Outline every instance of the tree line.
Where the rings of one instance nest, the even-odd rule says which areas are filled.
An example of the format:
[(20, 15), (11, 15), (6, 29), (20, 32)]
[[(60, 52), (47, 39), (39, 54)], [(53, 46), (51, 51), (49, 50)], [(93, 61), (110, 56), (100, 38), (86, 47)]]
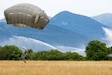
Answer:
[[(28, 60), (112, 60), (112, 47), (107, 47), (106, 44), (97, 40), (93, 40), (89, 42), (85, 49), (86, 56), (79, 55), (78, 53), (74, 52), (69, 52), (71, 51), (67, 52), (62, 52), (58, 50), (44, 50), (36, 52), (32, 52), (34, 51), (31, 49), (29, 49), (26, 55), (25, 59)], [(0, 60), (21, 60), (21, 56), (24, 52), (24, 51), (16, 46), (12, 45), (6, 45), (4, 46), (0, 46)]]

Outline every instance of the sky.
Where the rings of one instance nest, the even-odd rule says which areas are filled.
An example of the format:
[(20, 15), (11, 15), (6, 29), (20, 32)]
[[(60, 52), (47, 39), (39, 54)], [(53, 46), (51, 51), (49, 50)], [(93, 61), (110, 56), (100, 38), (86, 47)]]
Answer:
[(73, 13), (79, 14), (91, 17), (92, 16), (94, 16), (105, 13), (112, 13), (112, 0), (1, 0), (0, 3), (0, 19), (3, 18), (4, 18), (4, 10), (16, 4), (23, 3), (29, 3), (35, 5), (39, 7), (45, 11), (47, 15), (52, 17), (56, 15), (58, 13), (62, 11), (66, 11), (65, 10), (69, 11)]

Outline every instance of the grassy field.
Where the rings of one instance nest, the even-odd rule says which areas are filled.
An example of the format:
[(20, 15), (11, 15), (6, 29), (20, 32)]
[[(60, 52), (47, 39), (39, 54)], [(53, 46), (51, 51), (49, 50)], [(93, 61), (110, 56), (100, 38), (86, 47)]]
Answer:
[(0, 61), (0, 75), (112, 75), (112, 61), (27, 61), (27, 63), (25, 63), (22, 61)]

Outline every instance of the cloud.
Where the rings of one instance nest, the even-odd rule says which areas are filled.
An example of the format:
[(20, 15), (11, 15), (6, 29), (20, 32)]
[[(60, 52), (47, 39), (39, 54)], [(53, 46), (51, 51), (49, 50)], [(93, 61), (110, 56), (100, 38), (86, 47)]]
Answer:
[(30, 3), (36, 5), (44, 10), (48, 15), (53, 17), (55, 15), (61, 11), (66, 10), (76, 13), (82, 14), (85, 15), (92, 16), (97, 15), (103, 13), (112, 12), (111, 8), (112, 6), (112, 0), (65, 0), (67, 1), (63, 0), (1, 0), (0, 3), (1, 7), (0, 5), (0, 16), (1, 16), (0, 18), (3, 18), (4, 16), (3, 12), (4, 12), (5, 9), (13, 5), (20, 3)]
[(58, 49), (64, 52), (71, 51), (72, 52), (76, 52), (80, 54), (81, 55), (85, 56), (86, 55), (85, 52), (85, 48), (84, 47), (78, 48), (66, 46), (56, 46)]
[(4, 41), (4, 39), (0, 44), (0, 45), (4, 46), (5, 45), (14, 45), (19, 47), (20, 48), (28, 48), (34, 50), (34, 51), (45, 50), (57, 49), (63, 52), (69, 51), (76, 52), (82, 55), (86, 55), (85, 54), (84, 50), (85, 52), (84, 48), (78, 48), (66, 46), (54, 46), (44, 42), (31, 38), (29, 38), (21, 36), (13, 36), (11, 37)]
[(106, 35), (104, 39), (107, 41), (107, 45), (110, 46), (112, 46), (112, 29), (107, 28), (103, 27), (104, 32), (105, 30), (105, 35)]
[(10, 45), (15, 45), (19, 47), (25, 47), (31, 49), (33, 49), (35, 51), (40, 50), (44, 50), (57, 49), (57, 48), (47, 43), (37, 40), (34, 39), (21, 36), (14, 36), (6, 40), (1, 43), (0, 44), (3, 45), (7, 45), (5, 44)]

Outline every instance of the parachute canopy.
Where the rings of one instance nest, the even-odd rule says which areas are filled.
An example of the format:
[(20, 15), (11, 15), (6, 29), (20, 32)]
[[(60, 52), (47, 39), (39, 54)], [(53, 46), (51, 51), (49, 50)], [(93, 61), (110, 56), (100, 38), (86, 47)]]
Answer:
[(42, 29), (46, 26), (49, 21), (49, 19), (45, 12), (43, 10), (36, 6), (31, 4), (21, 3), (23, 4), (18, 4), (11, 7), (5, 10), (4, 13), (7, 23), (8, 24), (14, 24), (15, 26), (24, 27), (30, 26), (31, 27), (35, 28)]

